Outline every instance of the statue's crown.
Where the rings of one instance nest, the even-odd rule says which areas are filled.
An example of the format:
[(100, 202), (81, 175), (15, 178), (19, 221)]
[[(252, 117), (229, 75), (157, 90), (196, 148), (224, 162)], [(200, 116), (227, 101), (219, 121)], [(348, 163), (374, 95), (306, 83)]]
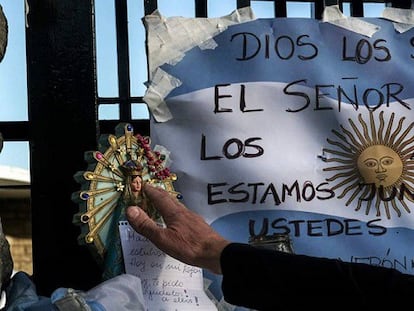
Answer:
[(125, 162), (120, 166), (120, 169), (123, 173), (124, 175), (129, 176), (137, 176), (137, 175), (141, 176), (143, 168), (139, 161), (135, 160), (129, 160)]

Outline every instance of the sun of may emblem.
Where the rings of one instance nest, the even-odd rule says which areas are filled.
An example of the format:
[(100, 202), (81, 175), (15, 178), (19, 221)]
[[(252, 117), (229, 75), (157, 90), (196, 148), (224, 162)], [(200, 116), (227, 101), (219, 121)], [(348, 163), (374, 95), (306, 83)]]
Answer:
[(414, 122), (406, 125), (404, 116), (395, 121), (395, 113), (391, 114), (387, 121), (384, 117), (384, 111), (380, 112), (377, 117), (370, 111), (368, 120), (364, 120), (362, 114), (358, 115), (359, 127), (353, 120), (348, 119), (350, 127), (348, 129), (341, 125), (341, 132), (332, 130), (336, 138), (327, 140), (331, 147), (323, 149), (322, 161), (333, 164), (322, 171), (331, 172), (331, 177), (325, 179), (332, 184), (332, 190), (339, 193), (338, 198), (341, 199), (347, 196), (346, 207), (355, 201), (356, 203), (355, 211), (364, 210), (367, 216), (374, 207), (378, 217), (384, 214), (390, 220), (392, 213), (400, 217), (404, 209), (407, 213), (411, 213), (409, 202), (414, 202), (414, 159), (414, 137), (411, 131), (414, 126)]

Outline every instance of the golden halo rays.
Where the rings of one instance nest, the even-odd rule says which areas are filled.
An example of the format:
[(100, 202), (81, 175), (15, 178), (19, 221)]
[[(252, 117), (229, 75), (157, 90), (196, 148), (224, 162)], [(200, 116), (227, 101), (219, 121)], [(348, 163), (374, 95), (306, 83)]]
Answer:
[(387, 121), (384, 117), (384, 111), (381, 111), (376, 118), (373, 111), (369, 111), (369, 121), (363, 119), (362, 113), (358, 115), (358, 124), (348, 118), (349, 127), (341, 126), (341, 132), (333, 129), (334, 139), (327, 138), (327, 142), (332, 146), (323, 149), (323, 154), (320, 158), (331, 165), (322, 170), (332, 174), (327, 180), (332, 186), (332, 190), (338, 193), (337, 198), (342, 199), (346, 197), (346, 206), (349, 206), (352, 202), (356, 202), (355, 211), (364, 210), (367, 216), (373, 211), (378, 218), (384, 215), (389, 219), (394, 215), (400, 217), (403, 210), (408, 213), (412, 212), (406, 201), (414, 202), (414, 137), (412, 131), (414, 123), (405, 124), (405, 117), (401, 117), (395, 125), (395, 113), (391, 114)]

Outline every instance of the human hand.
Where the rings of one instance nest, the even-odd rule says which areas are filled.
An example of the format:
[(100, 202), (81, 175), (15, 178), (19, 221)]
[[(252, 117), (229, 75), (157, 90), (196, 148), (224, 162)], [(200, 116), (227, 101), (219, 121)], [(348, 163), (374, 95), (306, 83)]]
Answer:
[(143, 189), (147, 197), (163, 218), (166, 225), (165, 227), (160, 226), (141, 209), (135, 206), (131, 206), (127, 208), (126, 213), (127, 219), (134, 230), (148, 239), (162, 251), (178, 260), (187, 264), (207, 269), (217, 274), (221, 274), (220, 257), (222, 251), (230, 242), (213, 230), (204, 220), (201, 216), (188, 209), (180, 202), (166, 191), (162, 189), (146, 184)]

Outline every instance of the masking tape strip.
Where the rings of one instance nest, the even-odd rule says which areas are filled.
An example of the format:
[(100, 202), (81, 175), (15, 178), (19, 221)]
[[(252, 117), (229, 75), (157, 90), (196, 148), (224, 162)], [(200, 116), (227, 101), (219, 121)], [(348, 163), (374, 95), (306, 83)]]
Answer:
[(147, 32), (148, 59), (150, 83), (144, 99), (157, 122), (165, 122), (172, 118), (164, 99), (172, 89), (181, 85), (180, 81), (158, 68), (164, 64), (174, 65), (182, 60), (186, 52), (197, 46), (201, 49), (214, 49), (218, 46), (212, 37), (224, 31), (231, 25), (250, 21), (256, 19), (250, 7), (246, 7), (234, 11), (230, 14), (226, 16), (218, 18), (192, 18), (176, 17), (164, 18), (157, 10), (153, 13), (144, 17), (144, 22)]
[(157, 122), (165, 122), (171, 119), (172, 116), (164, 100), (165, 97), (175, 88), (181, 85), (181, 81), (170, 75), (164, 71), (160, 67), (155, 71), (153, 79), (147, 89), (145, 94), (143, 98), (152, 114)]
[(383, 10), (382, 15), (383, 18), (393, 21), (395, 30), (399, 32), (400, 33), (402, 33), (409, 30), (414, 27), (414, 10), (410, 9), (407, 9), (393, 8), (388, 7)]
[(373, 37), (371, 36), (381, 28), (374, 24), (369, 23), (359, 18), (351, 17), (346, 17), (340, 10), (338, 5), (334, 5), (326, 7), (323, 13), (323, 17), (322, 22), (328, 22), (337, 26), (359, 34), (364, 35), (368, 37)]
[(203, 49), (213, 49), (217, 46), (212, 38), (216, 35), (227, 29), (229, 25), (246, 22), (254, 19), (254, 15), (249, 6), (245, 8), (236, 10), (229, 15), (219, 18), (192, 18), (176, 17), (164, 18), (157, 10), (153, 13), (144, 17), (144, 23), (146, 27), (148, 35), (148, 50), (150, 77), (152, 77), (151, 73), (158, 67), (166, 63), (173, 65), (180, 61), (184, 56), (186, 52), (196, 46), (198, 46)]

